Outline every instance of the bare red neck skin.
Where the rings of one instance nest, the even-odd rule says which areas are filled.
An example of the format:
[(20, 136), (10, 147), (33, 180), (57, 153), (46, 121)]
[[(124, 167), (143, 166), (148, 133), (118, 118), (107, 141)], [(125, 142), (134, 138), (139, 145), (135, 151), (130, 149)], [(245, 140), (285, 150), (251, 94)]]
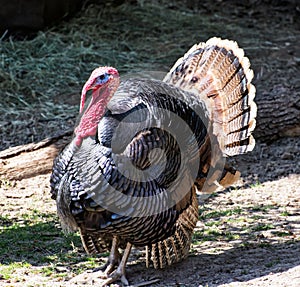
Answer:
[(74, 141), (76, 146), (81, 146), (83, 139), (89, 136), (95, 136), (97, 129), (98, 124), (105, 113), (106, 107), (111, 97), (112, 97), (110, 89), (105, 88), (101, 89), (102, 88), (93, 91), (91, 103), (84, 113), (79, 124), (75, 130), (75, 137)]

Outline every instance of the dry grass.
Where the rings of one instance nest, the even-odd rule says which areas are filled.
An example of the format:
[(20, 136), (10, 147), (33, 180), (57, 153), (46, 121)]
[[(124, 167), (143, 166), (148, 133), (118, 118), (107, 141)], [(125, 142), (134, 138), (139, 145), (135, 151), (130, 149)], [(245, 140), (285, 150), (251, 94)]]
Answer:
[[(187, 37), (189, 30), (193, 30), (193, 24), (184, 12), (171, 10), (167, 12), (165, 7), (157, 6), (131, 6), (126, 4), (115, 8), (109, 6), (101, 8), (93, 5), (89, 6), (74, 19), (59, 26), (44, 32), (40, 32), (33, 40), (17, 41), (10, 39), (1, 43), (1, 51), (0, 74), (1, 82), (0, 87), (3, 94), (2, 108), (33, 108), (37, 104), (54, 101), (54, 96), (71, 93), (78, 91), (92, 69), (100, 65), (114, 65), (122, 72), (141, 70), (167, 69), (181, 52), (199, 38), (195, 35)], [(196, 22), (197, 26), (205, 22), (205, 18), (199, 16)], [(180, 46), (174, 38), (180, 39)]]
[[(91, 70), (100, 65), (111, 65), (117, 67), (121, 73), (154, 70), (167, 70), (177, 57), (192, 43), (200, 39), (197, 35), (188, 36), (193, 27), (205, 22), (208, 18), (192, 15), (186, 15), (185, 11), (169, 10), (164, 6), (146, 5), (132, 6), (128, 3), (116, 8), (109, 6), (91, 5), (87, 7), (71, 21), (62, 23), (58, 26), (43, 32), (39, 32), (34, 39), (18, 41), (11, 38), (0, 43), (0, 94), (1, 98), (0, 111), (4, 118), (0, 121), (1, 149), (14, 145), (36, 141), (46, 137), (45, 128), (50, 134), (54, 133), (57, 126), (62, 129), (72, 126), (77, 110), (78, 95), (82, 85), (88, 76)], [(197, 21), (190, 21), (191, 17), (196, 17)], [(65, 123), (67, 118), (71, 118), (70, 123)], [(68, 99), (76, 94), (72, 102)], [(174, 34), (179, 41), (174, 40)]]

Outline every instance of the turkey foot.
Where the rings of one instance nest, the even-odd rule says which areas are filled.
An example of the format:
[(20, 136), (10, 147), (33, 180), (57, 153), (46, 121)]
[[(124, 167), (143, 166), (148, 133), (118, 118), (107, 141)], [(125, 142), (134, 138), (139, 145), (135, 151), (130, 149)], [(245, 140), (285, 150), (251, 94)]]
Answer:
[(118, 245), (119, 241), (117, 237), (114, 236), (112, 241), (112, 245), (110, 254), (107, 261), (105, 265), (99, 268), (94, 269), (93, 272), (96, 272), (100, 270), (103, 271), (104, 274), (99, 277), (104, 279), (108, 278), (108, 275), (111, 274), (116, 267), (120, 262), (120, 254), (118, 250)]
[(110, 263), (107, 267), (105, 271), (106, 280), (103, 282), (101, 286), (103, 287), (118, 280), (122, 280), (121, 281), (124, 286), (128, 286), (129, 285), (128, 281), (125, 276), (125, 269), (128, 258), (131, 251), (132, 245), (131, 243), (127, 243), (127, 245), (120, 263), (116, 270), (110, 273), (106, 273), (106, 270), (110, 267)]

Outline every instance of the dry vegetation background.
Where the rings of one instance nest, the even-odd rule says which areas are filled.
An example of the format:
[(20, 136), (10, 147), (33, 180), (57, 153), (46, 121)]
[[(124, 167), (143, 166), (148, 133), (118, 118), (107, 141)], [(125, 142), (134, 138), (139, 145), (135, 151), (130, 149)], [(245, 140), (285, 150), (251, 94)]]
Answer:
[[(73, 18), (40, 32), (34, 37), (22, 40), (12, 38), (0, 39), (0, 150), (41, 140), (45, 138), (57, 136), (73, 129), (78, 109), (80, 89), (92, 70), (99, 65), (113, 65), (123, 74), (153, 71), (165, 72), (193, 43), (204, 41), (213, 36), (236, 40), (250, 59), (254, 70), (257, 93), (266, 97), (300, 98), (300, 9), (296, 1), (163, 1), (161, 5), (154, 1), (126, 2), (118, 6), (109, 1), (87, 5)], [(242, 178), (234, 187), (213, 195), (199, 207), (199, 221), (190, 255), (186, 261), (161, 271), (146, 269), (143, 260), (144, 252), (134, 252), (127, 270), (129, 281), (134, 285), (157, 278), (161, 280), (151, 286), (300, 286), (300, 148), (299, 137), (279, 138), (274, 133), (274, 140), (258, 139), (255, 151), (248, 155), (233, 159), (242, 172)], [(99, 257), (87, 256), (82, 249), (78, 235), (63, 236), (56, 217), (54, 203), (49, 197), (49, 173), (18, 180), (8, 180), (9, 176), (3, 176), (0, 181), (0, 286), (79, 286), (83, 282), (70, 281), (74, 276), (105, 262), (107, 254)], [(0, 170), (6, 163), (6, 159), (0, 159)]]

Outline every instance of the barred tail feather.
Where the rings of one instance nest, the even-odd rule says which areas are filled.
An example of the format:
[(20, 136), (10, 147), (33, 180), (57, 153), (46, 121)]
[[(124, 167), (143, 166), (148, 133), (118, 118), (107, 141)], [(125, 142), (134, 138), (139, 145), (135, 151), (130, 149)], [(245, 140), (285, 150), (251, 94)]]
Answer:
[(88, 233), (84, 230), (80, 230), (80, 235), (83, 246), (87, 254), (96, 254), (105, 252), (109, 251), (111, 247), (112, 237), (113, 236), (108, 235), (104, 235), (100, 236), (96, 234), (94, 235)]
[(171, 236), (166, 239), (150, 245), (146, 247), (146, 266), (149, 267), (151, 261), (155, 269), (156, 268), (163, 268), (167, 266), (180, 261), (187, 257), (189, 250), (191, 242), (194, 229), (198, 220), (198, 199), (197, 201), (195, 186), (193, 189), (193, 195), (192, 204), (185, 210), (180, 214), (178, 219), (176, 225), (175, 233)]
[(213, 133), (217, 136), (220, 147), (224, 155), (232, 156), (250, 151), (255, 147), (255, 140), (251, 134), (255, 127), (256, 122), (255, 119), (257, 111), (256, 105), (254, 101), (255, 93), (255, 88), (251, 83), (253, 76), (253, 72), (250, 68), (250, 63), (248, 58), (244, 56), (244, 52), (234, 41), (222, 40), (219, 38), (211, 38), (206, 43), (202, 43), (195, 45), (181, 58), (176, 63), (163, 80), (168, 83), (198, 95), (200, 99), (204, 101), (207, 107), (210, 112), (213, 125)]

